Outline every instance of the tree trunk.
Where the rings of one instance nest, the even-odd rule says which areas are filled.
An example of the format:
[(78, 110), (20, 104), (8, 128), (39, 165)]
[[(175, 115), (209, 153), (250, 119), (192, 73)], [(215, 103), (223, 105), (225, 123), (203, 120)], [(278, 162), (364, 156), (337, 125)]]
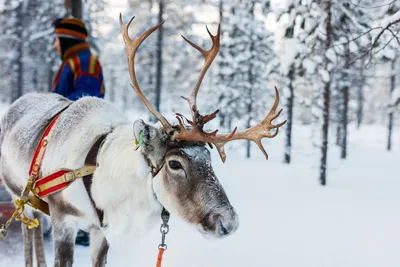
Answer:
[(341, 148), (341, 159), (346, 159), (347, 155), (347, 146), (348, 124), (348, 112), (349, 94), (350, 78), (349, 80), (348, 68), (350, 60), (350, 50), (349, 45), (348, 43), (345, 47), (345, 66), (346, 66), (343, 70), (343, 74), (342, 79), (344, 83), (342, 87), (341, 94), (342, 92), (342, 103), (341, 126), (341, 140), (340, 144)]
[[(247, 128), (249, 128), (251, 127), (251, 123), (252, 117), (251, 115), (253, 110), (252, 102), (254, 101), (249, 101), (249, 104), (247, 106), (248, 117), (247, 124)], [(249, 140), (247, 140), (246, 145), (246, 157), (249, 158), (251, 157), (251, 141)], [(251, 96), (251, 91), (249, 96), (250, 98)]]
[(342, 131), (341, 126), (342, 126), (340, 122), (342, 121), (342, 109), (341, 102), (343, 101), (341, 97), (343, 95), (340, 89), (336, 89), (337, 93), (338, 94), (334, 97), (336, 104), (335, 106), (336, 110), (336, 142), (335, 142), (337, 146), (340, 146), (342, 137)]
[(82, 19), (83, 15), (82, 8), (82, 0), (71, 0), (71, 15), (76, 18), (81, 19)]
[[(387, 150), (390, 151), (392, 146), (392, 141), (393, 123), (393, 111), (391, 111), (389, 112), (388, 131)], [(391, 74), (392, 74), (390, 78), (390, 97), (395, 88), (395, 59), (392, 63)]]
[[(251, 128), (251, 122), (252, 118), (253, 106), (252, 94), (253, 94), (252, 90), (254, 82), (253, 66), (250, 61), (250, 65), (248, 71), (248, 81), (250, 85), (249, 92), (248, 96), (250, 101), (248, 102), (247, 109), (248, 119), (247, 124), (247, 128)], [(251, 141), (247, 139), (247, 150), (246, 157), (250, 159), (251, 153)], [(250, 7), (249, 11), (254, 18), (254, 11), (255, 1), (251, 1)], [(255, 43), (251, 42), (250, 47), (250, 53), (253, 54), (254, 48), (254, 44)]]
[[(157, 58), (156, 73), (156, 81), (155, 88), (156, 92), (155, 101), (155, 107), (157, 111), (160, 111), (161, 94), (162, 86), (162, 65), (163, 61), (162, 57), (163, 35), (163, 26), (158, 29), (157, 41), (156, 60)], [(159, 0), (159, 5), (158, 22), (160, 23), (163, 19), (164, 8), (165, 8), (164, 0)], [(156, 119), (153, 115), (152, 117), (156, 122)]]
[[(294, 64), (292, 64), (289, 71), (288, 75), (289, 83), (288, 88), (289, 86), (289, 95), (286, 100), (287, 112), (288, 112), (287, 119), (286, 129), (285, 142), (284, 159), (284, 163), (289, 164), (290, 164), (291, 160), (292, 135), (292, 127), (293, 115), (294, 95), (294, 91), (293, 84), (295, 71), (295, 67)], [(293, 38), (295, 25), (294, 24), (287, 28), (285, 34), (285, 38)]]
[(230, 133), (233, 129), (232, 128), (232, 115), (227, 114), (229, 115), (227, 115), (228, 121), (228, 129)]
[(43, 88), (38, 88), (38, 74), (37, 69), (36, 67), (33, 71), (32, 84), (32, 89), (35, 91), (43, 91)]
[(286, 101), (287, 105), (287, 113), (288, 111), (286, 129), (285, 142), (284, 163), (289, 164), (290, 164), (291, 160), (292, 135), (292, 128), (293, 114), (294, 92), (293, 84), (294, 76), (294, 65), (292, 64), (288, 75), (289, 81), (289, 96), (288, 96)]
[[(323, 94), (323, 112), (322, 135), (321, 157), (320, 174), (320, 185), (326, 185), (326, 174), (327, 164), (328, 144), (329, 122), (330, 93), (330, 81), (325, 83)], [(325, 46), (327, 51), (331, 45), (332, 33), (332, 28), (331, 21), (332, 17), (331, 4), (332, 6), (331, 0), (326, 0), (326, 10), (328, 15), (326, 21), (326, 31), (327, 37)], [(329, 64), (327, 61), (325, 67)], [(329, 59), (325, 58), (326, 61)]]
[(344, 159), (347, 157), (347, 137), (348, 131), (347, 133), (348, 119), (348, 112), (349, 92), (349, 88), (346, 84), (343, 89), (343, 104), (342, 123), (342, 131), (341, 149), (341, 158)]
[(340, 118), (339, 120), (340, 116), (338, 116), (338, 121), (336, 125), (336, 142), (335, 142), (337, 146), (340, 146), (341, 138), (342, 140), (341, 135), (341, 131)]
[(391, 138), (392, 139), (393, 123), (393, 112), (390, 112), (389, 115), (388, 129), (388, 133), (387, 150), (389, 151), (391, 150), (392, 142)]
[(329, 121), (329, 116), (330, 94), (330, 83), (326, 83), (324, 87), (323, 97), (324, 99), (323, 115), (322, 134), (322, 142), (321, 151), (322, 155), (321, 157), (320, 176), (320, 181), (321, 185), (326, 185), (326, 175), (327, 163), (328, 143)]
[(50, 62), (48, 66), (47, 83), (47, 92), (51, 92), (52, 91), (53, 83), (53, 79), (54, 73), (52, 69), (52, 66), (53, 62)]
[(360, 69), (359, 77), (358, 81), (357, 94), (357, 129), (359, 129), (361, 125), (363, 118), (363, 112), (364, 98), (364, 94), (363, 90), (364, 84), (365, 79), (363, 75), (364, 75), (364, 60), (362, 60), (360, 64), (361, 64)]
[(220, 0), (219, 5), (219, 16), (220, 22), (222, 25), (223, 17), (223, 0)]
[(15, 64), (16, 68), (17, 76), (16, 88), (13, 91), (11, 100), (13, 102), (23, 95), (23, 24), (22, 26), (23, 20), (23, 3), (22, 1), (17, 9), (17, 26), (16, 24), (18, 40), (17, 43), (17, 50), (18, 52), (17, 57), (15, 60)]

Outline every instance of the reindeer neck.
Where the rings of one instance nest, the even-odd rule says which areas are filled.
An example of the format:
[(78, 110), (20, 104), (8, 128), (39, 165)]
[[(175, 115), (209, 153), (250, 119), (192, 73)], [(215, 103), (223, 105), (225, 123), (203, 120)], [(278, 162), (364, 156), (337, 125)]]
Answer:
[(139, 150), (135, 150), (131, 125), (122, 125), (115, 128), (113, 132), (108, 135), (98, 155), (98, 161), (99, 165), (94, 176), (92, 189), (94, 201), (98, 207), (104, 210), (104, 223), (106, 226), (106, 232), (110, 233), (108, 239), (121, 238), (120, 234), (127, 235), (138, 235), (144, 228), (151, 227), (155, 224), (159, 223), (159, 217), (162, 207), (157, 200), (154, 195), (152, 187), (152, 179), (151, 170), (146, 160)]

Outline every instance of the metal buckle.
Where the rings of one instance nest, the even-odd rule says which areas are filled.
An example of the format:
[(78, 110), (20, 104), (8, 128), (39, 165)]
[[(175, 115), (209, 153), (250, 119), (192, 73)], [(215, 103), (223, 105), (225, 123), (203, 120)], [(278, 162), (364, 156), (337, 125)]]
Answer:
[[(66, 182), (72, 182), (76, 179), (75, 174), (73, 171), (71, 171), (63, 175), (63, 181)], [(71, 175), (71, 179), (68, 179), (68, 175)]]

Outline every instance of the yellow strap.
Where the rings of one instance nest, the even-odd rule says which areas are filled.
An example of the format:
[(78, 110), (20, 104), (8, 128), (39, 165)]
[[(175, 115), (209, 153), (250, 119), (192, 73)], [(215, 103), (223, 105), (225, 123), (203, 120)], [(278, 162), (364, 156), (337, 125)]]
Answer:
[(27, 204), (37, 210), (39, 210), (43, 212), (48, 215), (50, 215), (50, 213), (48, 203), (38, 197), (34, 195), (33, 195), (29, 198), (29, 202)]
[(90, 56), (89, 65), (88, 72), (93, 75), (95, 74), (95, 69), (97, 61), (97, 57), (95, 55), (91, 54)]
[(69, 172), (62, 175), (43, 184), (35, 188), (34, 191), (35, 194), (39, 194), (39, 193), (54, 187), (60, 184), (69, 182), (73, 182), (75, 179), (83, 177), (94, 173), (96, 169), (96, 166), (86, 166), (84, 167), (74, 171), (69, 171)]
[(41, 144), (40, 145), (39, 152), (35, 160), (32, 171), (32, 175), (36, 176), (37, 177), (39, 176), (38, 173), (41, 163), (42, 159), (46, 149), (47, 143), (48, 145), (48, 140), (52, 133), (52, 129), (51, 129), (48, 135), (43, 139)]
[(70, 67), (72, 72), (75, 73), (75, 69), (76, 70), (74, 62), (72, 58), (69, 58), (68, 61)]

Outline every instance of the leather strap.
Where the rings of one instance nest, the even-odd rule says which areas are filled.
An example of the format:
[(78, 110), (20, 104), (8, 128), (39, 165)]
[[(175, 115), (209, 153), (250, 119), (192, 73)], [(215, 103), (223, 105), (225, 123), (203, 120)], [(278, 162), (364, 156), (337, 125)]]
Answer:
[(32, 160), (31, 165), (29, 172), (29, 177), (27, 186), (22, 194), (28, 199), (27, 204), (31, 206), (36, 209), (38, 209), (47, 214), (50, 215), (49, 210), (48, 204), (44, 201), (40, 199), (35, 195), (30, 197), (28, 195), (30, 190), (34, 193), (32, 190), (37, 179), (39, 175), (41, 163), (47, 144), (47, 140), (52, 132), (52, 128), (63, 111), (64, 111), (70, 106), (69, 104), (64, 107), (53, 116), (44, 131), (35, 150)]
[[(95, 203), (92, 197), (91, 188), (93, 178), (93, 174), (88, 174), (90, 175), (83, 176), (83, 181), (87, 192), (90, 199), (91, 203), (97, 214), (101, 227), (103, 227), (104, 211), (96, 207)], [(92, 166), (96, 167), (96, 161), (99, 149), (101, 148), (102, 143), (105, 139), (107, 137), (107, 133), (106, 135), (101, 136), (94, 144), (90, 150), (85, 160), (85, 165), (88, 166)]]
[[(85, 166), (77, 170), (62, 169), (50, 175), (37, 180), (33, 190), (34, 194), (39, 197), (42, 198), (66, 188), (75, 180), (82, 177), (95, 173), (96, 166)], [(57, 188), (57, 190), (53, 189)]]
[(29, 205), (30, 205), (36, 209), (37, 209), (43, 212), (48, 215), (50, 215), (49, 206), (47, 202), (46, 202), (34, 195), (32, 195), (29, 199)]

